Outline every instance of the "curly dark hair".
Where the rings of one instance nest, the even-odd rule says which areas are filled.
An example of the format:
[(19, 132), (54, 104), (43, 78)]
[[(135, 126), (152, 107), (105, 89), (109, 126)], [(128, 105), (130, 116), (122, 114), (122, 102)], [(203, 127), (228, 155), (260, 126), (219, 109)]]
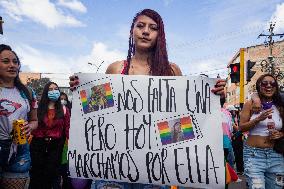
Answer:
[(133, 38), (133, 30), (135, 23), (137, 20), (139, 16), (144, 15), (151, 18), (152, 19), (157, 23), (158, 29), (158, 35), (156, 44), (153, 50), (153, 54), (151, 56), (148, 60), (148, 62), (150, 65), (150, 74), (156, 76), (173, 76), (174, 74), (169, 62), (168, 57), (166, 46), (166, 41), (163, 21), (161, 17), (156, 11), (149, 9), (144, 9), (136, 14), (136, 15), (133, 19), (130, 31), (129, 42), (129, 47), (128, 51), (127, 60), (126, 74), (128, 74), (129, 73), (130, 63), (132, 56), (135, 55), (135, 46)]

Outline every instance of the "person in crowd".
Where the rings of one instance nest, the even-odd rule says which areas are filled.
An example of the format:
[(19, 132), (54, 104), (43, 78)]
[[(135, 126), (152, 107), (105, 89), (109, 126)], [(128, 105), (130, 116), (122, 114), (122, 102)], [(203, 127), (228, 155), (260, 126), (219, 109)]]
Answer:
[(231, 155), (233, 151), (232, 144), (232, 137), (233, 131), (232, 116), (230, 112), (225, 108), (221, 108), (222, 123), (223, 137), (223, 144), (225, 160), (231, 165), (232, 168), (234, 165), (234, 156)]
[[(142, 75), (163, 76), (181, 76), (182, 74), (181, 70), (176, 64), (169, 62), (166, 46), (166, 41), (163, 21), (160, 15), (156, 11), (149, 9), (144, 9), (136, 14), (132, 22), (130, 30), (128, 54), (126, 60), (117, 61), (109, 65), (106, 71), (106, 74)], [(100, 189), (105, 187), (116, 188), (135, 188), (139, 189), (146, 188), (169, 188), (166, 186), (157, 186), (146, 184), (131, 184), (98, 180), (93, 182), (92, 189)], [(224, 97), (224, 87), (226, 83), (225, 80), (219, 79), (216, 83), (216, 87), (211, 91)], [(79, 83), (79, 79), (75, 76), (70, 76), (70, 89), (74, 91)]]
[(60, 92), (60, 99), (61, 103), (63, 106), (64, 107), (68, 108), (70, 114), (71, 116), (71, 111), (72, 105), (68, 98), (67, 94), (63, 92)]
[[(234, 168), (233, 170), (234, 164), (234, 157), (233, 152), (232, 141), (233, 127), (232, 116), (229, 110), (228, 112), (228, 109), (230, 109), (230, 106), (226, 108), (224, 108), (224, 104), (222, 102), (221, 106), (223, 106), (221, 109), (222, 124), (223, 136), (223, 144), (225, 163), (226, 161), (226, 169), (227, 167), (227, 166), (230, 166), (230, 170), (228, 171), (226, 171), (226, 183), (225, 188), (227, 189), (230, 183), (236, 181), (237, 181), (238, 178), (237, 177), (233, 177), (232, 174), (236, 175)], [(228, 163), (230, 165), (227, 165), (227, 164)]]
[(31, 151), (32, 165), (31, 174), (30, 189), (36, 189), (40, 188), (43, 189), (51, 189), (54, 182), (59, 175), (59, 167), (61, 162), (61, 158), (63, 146), (65, 138), (69, 138), (70, 115), (69, 110), (65, 111), (61, 103), (60, 96), (60, 92), (57, 84), (53, 82), (48, 82), (45, 86), (43, 90), (41, 99), (39, 103), (38, 112), (38, 117), (39, 125), (37, 129), (32, 132), (33, 138), (31, 144)]
[[(71, 185), (71, 181), (69, 177), (68, 176), (68, 162), (67, 158), (68, 142), (68, 138), (65, 137), (65, 139), (63, 139), (64, 143), (62, 151), (61, 159), (60, 161), (59, 176), (56, 178), (55, 179), (53, 183), (53, 189), (60, 189), (58, 188), (67, 189), (72, 189)], [(60, 101), (62, 105), (64, 116), (66, 113), (66, 111), (69, 111), (70, 116), (71, 114), (71, 103), (68, 99), (68, 97), (66, 93), (62, 92), (60, 92)]]
[[(29, 145), (27, 140), (33, 130), (37, 128), (38, 123), (37, 118), (37, 103), (35, 93), (29, 88), (23, 85), (19, 78), (19, 73), (21, 65), (20, 61), (16, 53), (12, 50), (10, 46), (1, 43), (0, 48), (0, 188), (5, 189), (24, 189), (29, 178), (29, 173), (31, 161)], [(22, 119), (23, 119), (22, 124), (21, 122), (19, 133), (15, 132), (18, 130), (13, 129), (13, 122)], [(18, 140), (20, 136), (22, 140)]]
[(232, 139), (232, 143), (234, 155), (234, 159), (235, 159), (237, 173), (241, 175), (243, 174), (243, 138), (243, 134), (239, 129), (239, 120), (238, 109), (233, 106), (228, 107), (228, 109), (230, 112), (232, 116), (233, 132)]
[[(60, 169), (60, 176), (57, 180), (56, 185), (58, 187), (62, 177), (62, 189), (89, 189), (91, 185), (91, 180), (87, 179), (83, 179), (73, 178), (68, 177), (68, 162), (67, 158), (68, 142), (68, 138), (65, 138), (65, 143), (64, 143), (62, 155)], [(68, 98), (67, 94), (63, 92), (61, 92), (60, 95), (61, 104), (62, 104), (64, 112), (69, 111), (69, 112), (71, 116), (71, 111), (72, 105)]]
[(245, 143), (243, 155), (244, 157), (244, 171), (248, 182), (249, 188), (270, 189), (278, 189), (283, 188), (284, 184), (283, 182), (284, 178), (284, 159), (283, 155), (273, 150), (274, 142), (284, 136), (283, 124), (284, 120), (284, 105), (280, 95), (277, 80), (270, 74), (264, 74), (258, 78), (256, 85), (257, 93), (262, 105), (262, 108), (259, 113), (252, 112), (253, 102), (249, 101), (245, 103), (240, 116), (240, 130), (244, 132), (249, 131), (249, 135)]

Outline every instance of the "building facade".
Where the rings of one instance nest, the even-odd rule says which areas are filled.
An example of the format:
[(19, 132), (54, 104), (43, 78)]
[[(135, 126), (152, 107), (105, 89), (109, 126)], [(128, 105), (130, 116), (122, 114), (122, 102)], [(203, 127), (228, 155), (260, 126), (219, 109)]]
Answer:
[[(256, 81), (261, 74), (268, 73), (264, 70), (265, 65), (269, 65), (270, 48), (263, 45), (258, 45), (245, 48), (244, 57), (244, 95), (245, 101), (250, 98), (250, 95), (256, 90), (255, 85)], [(240, 63), (240, 51), (238, 51), (229, 63), (227, 67), (228, 67), (228, 76), (226, 88), (226, 93), (227, 97), (226, 104), (231, 105), (239, 106), (240, 98), (240, 88), (239, 83), (235, 84), (236, 83), (231, 83), (230, 76), (230, 64)], [(284, 73), (284, 40), (273, 43), (272, 58), (274, 66), (277, 70), (278, 68), (280, 72)], [(249, 60), (256, 63), (252, 70), (256, 72), (254, 76), (252, 77), (250, 82), (246, 82), (246, 72), (247, 74), (246, 66), (247, 60)], [(278, 81), (280, 85), (280, 90), (284, 92), (284, 78)]]
[(20, 72), (19, 75), (21, 81), (25, 86), (27, 83), (27, 82), (33, 79), (38, 80), (36, 79), (41, 79), (41, 74), (39, 73), (23, 72)]

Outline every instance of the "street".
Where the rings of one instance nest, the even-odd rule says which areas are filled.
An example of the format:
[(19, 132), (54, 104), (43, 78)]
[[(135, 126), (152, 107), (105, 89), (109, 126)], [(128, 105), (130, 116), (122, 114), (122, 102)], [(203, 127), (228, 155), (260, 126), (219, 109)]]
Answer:
[(246, 185), (245, 176), (243, 175), (239, 175), (239, 179), (243, 180), (240, 182), (235, 182), (230, 184), (228, 188), (231, 189), (246, 189), (247, 188)]

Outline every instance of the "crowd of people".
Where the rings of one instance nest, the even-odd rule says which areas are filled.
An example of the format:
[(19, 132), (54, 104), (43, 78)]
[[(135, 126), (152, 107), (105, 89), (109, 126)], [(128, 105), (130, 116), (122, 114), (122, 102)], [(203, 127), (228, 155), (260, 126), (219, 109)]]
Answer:
[[(68, 178), (68, 164), (66, 150), (68, 145), (71, 109), (71, 105), (66, 94), (61, 92), (57, 84), (53, 82), (46, 83), (38, 104), (33, 90), (23, 85), (19, 79), (20, 61), (17, 55), (9, 46), (2, 44), (0, 48), (0, 189), (35, 189), (44, 188), (48, 189), (67, 188), (90, 188), (94, 189), (111, 188), (137, 189), (156, 188), (170, 188), (170, 186), (160, 186), (147, 184), (116, 182), (98, 180), (94, 181), (77, 179)], [(282, 188), (284, 179), (283, 138), (284, 104), (280, 96), (277, 80), (271, 75), (267, 74), (261, 76), (256, 83), (257, 93), (253, 98), (245, 104), (241, 112), (233, 106), (225, 107), (221, 109), (223, 120), (222, 127), (224, 135), (224, 159), (240, 174), (246, 175), (249, 188)], [(132, 22), (130, 30), (128, 54), (126, 60), (114, 62), (107, 67), (106, 74), (140, 75), (167, 76), (181, 76), (182, 72), (176, 64), (169, 62), (166, 47), (166, 41), (163, 20), (157, 12), (150, 9), (145, 9), (136, 14)], [(24, 120), (20, 133), (26, 136), (26, 141), (22, 143), (15, 143), (16, 136), (11, 135), (16, 120)], [(226, 81), (222, 79), (218, 79), (212, 92), (219, 96), (224, 103), (225, 94), (224, 89)], [(70, 89), (75, 90), (80, 81), (78, 77), (70, 76)], [(30, 145), (28, 138), (33, 135)], [(259, 107), (259, 112), (253, 107)], [(271, 126), (267, 129), (268, 122)]]

